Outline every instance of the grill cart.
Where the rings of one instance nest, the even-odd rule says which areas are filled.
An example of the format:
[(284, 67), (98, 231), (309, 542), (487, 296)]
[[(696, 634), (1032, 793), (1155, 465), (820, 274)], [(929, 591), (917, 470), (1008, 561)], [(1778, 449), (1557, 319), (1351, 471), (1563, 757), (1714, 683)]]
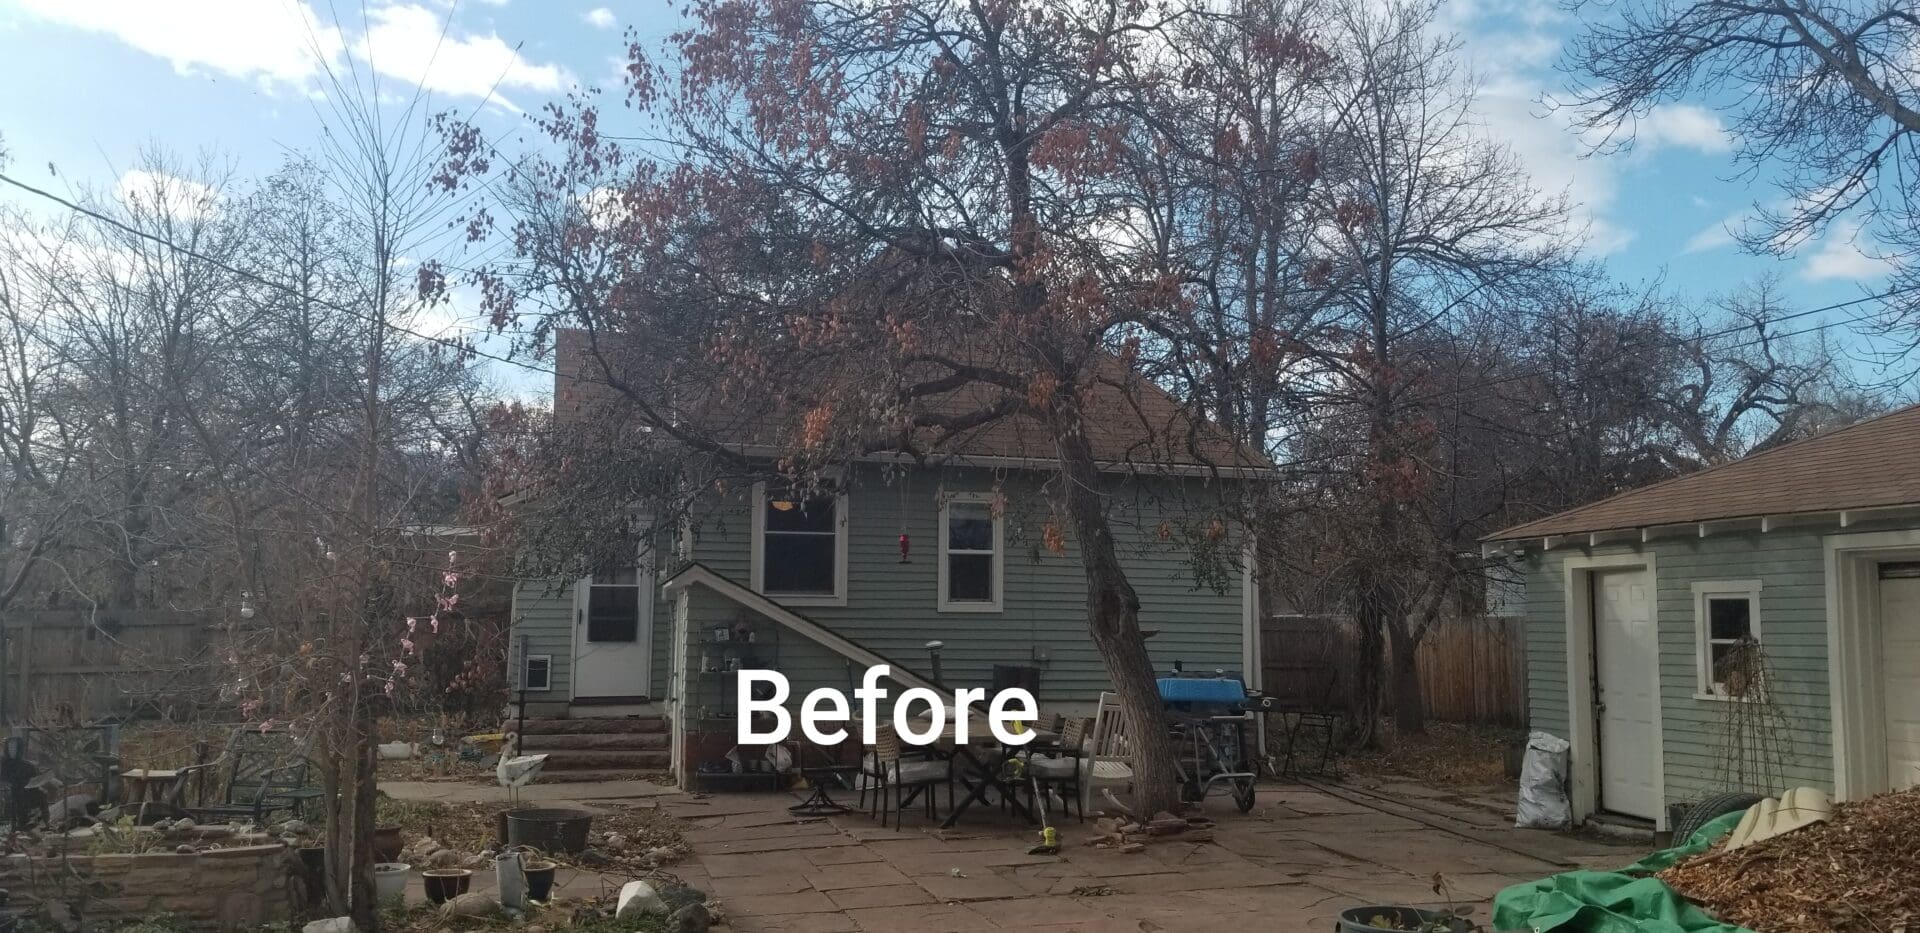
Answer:
[(1183, 798), (1196, 803), (1215, 792), (1231, 795), (1241, 812), (1250, 812), (1255, 802), (1256, 766), (1249, 745), (1250, 734), (1257, 725), (1256, 715), (1248, 710), (1248, 695), (1240, 678), (1224, 676), (1177, 676), (1158, 679), (1158, 687), (1176, 749), (1176, 765), (1181, 779)]

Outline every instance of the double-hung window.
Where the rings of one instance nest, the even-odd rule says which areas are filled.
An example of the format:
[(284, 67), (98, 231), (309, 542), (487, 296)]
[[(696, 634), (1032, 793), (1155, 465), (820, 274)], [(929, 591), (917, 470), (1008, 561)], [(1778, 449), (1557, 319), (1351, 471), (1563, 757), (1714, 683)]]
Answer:
[(1695, 604), (1698, 695), (1705, 698), (1745, 698), (1757, 695), (1764, 685), (1760, 682), (1762, 673), (1758, 648), (1760, 643), (1760, 580), (1698, 582), (1692, 586)]
[(963, 494), (949, 498), (942, 507), (940, 524), (939, 589), (937, 609), (943, 612), (999, 612), (1002, 608), (1003, 572), (1003, 516), (998, 497), (991, 494)]
[(793, 605), (844, 605), (846, 596), (847, 546), (846, 496), (833, 494), (802, 496), (778, 487), (759, 484), (755, 486), (752, 561), (753, 586), (758, 592)]

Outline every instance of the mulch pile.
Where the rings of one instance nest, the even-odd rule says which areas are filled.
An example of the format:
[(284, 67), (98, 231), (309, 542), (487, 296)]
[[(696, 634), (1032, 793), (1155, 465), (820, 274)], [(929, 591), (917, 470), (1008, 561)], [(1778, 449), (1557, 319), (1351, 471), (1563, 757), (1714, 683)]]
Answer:
[(1681, 894), (1707, 908), (1720, 919), (1763, 933), (1811, 933), (1829, 931), (1894, 933), (1920, 929), (1920, 788), (1836, 805), (1835, 818), (1728, 853), (1721, 845), (1669, 867), (1658, 876)]

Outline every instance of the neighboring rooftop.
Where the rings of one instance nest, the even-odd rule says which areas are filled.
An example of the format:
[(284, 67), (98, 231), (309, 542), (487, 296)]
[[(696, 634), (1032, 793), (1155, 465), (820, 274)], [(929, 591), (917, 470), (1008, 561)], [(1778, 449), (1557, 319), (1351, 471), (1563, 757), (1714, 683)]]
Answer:
[[(1197, 471), (1215, 467), (1225, 472), (1272, 469), (1270, 462), (1241, 446), (1216, 425), (1192, 416), (1179, 402), (1152, 381), (1128, 371), (1120, 360), (1110, 357), (1101, 365), (1100, 380), (1088, 393), (1088, 433), (1097, 459), (1107, 465), (1184, 468)], [(915, 442), (935, 453), (961, 461), (1038, 463), (1055, 459), (1053, 439), (1046, 425), (1029, 416), (1016, 413), (939, 440), (933, 428), (915, 432)], [(796, 388), (795, 398), (759, 398), (751, 411), (736, 403), (715, 404), (707, 417), (689, 416), (708, 423), (711, 434), (746, 453), (778, 456), (797, 449), (809, 403)], [(597, 400), (615, 398), (612, 390), (588, 376), (590, 349), (583, 331), (562, 329), (556, 339), (555, 413), (564, 420), (588, 417), (585, 410)], [(974, 383), (914, 400), (915, 410), (959, 417), (991, 404), (1005, 392), (995, 387)], [(853, 364), (827, 377), (857, 381), (874, 378), (871, 371)]]
[(1499, 531), (1483, 539), (1493, 541), (1602, 532), (1698, 522), (1749, 519), (1903, 506), (1920, 504), (1920, 404), (1722, 464)]

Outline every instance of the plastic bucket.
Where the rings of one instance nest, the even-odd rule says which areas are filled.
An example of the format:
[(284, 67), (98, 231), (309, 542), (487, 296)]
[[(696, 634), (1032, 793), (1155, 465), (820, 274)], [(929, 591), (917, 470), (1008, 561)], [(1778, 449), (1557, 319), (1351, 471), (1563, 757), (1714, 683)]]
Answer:
[(381, 902), (403, 899), (408, 881), (409, 864), (393, 862), (381, 862), (374, 865), (374, 876), (377, 899)]
[(586, 849), (592, 814), (585, 811), (569, 809), (526, 809), (507, 812), (508, 845), (530, 847), (546, 852), (576, 854)]

